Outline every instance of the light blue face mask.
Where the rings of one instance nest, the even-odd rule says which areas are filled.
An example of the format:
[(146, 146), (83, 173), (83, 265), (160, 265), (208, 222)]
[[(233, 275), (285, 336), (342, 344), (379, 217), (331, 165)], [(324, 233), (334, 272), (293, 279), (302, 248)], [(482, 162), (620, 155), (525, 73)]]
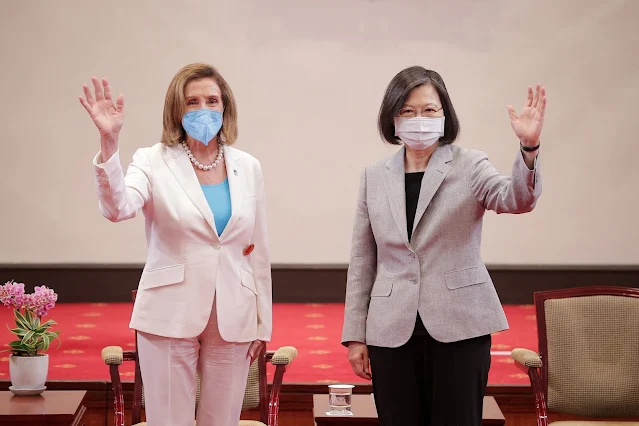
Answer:
[(182, 121), (182, 125), (188, 135), (204, 144), (208, 146), (209, 142), (217, 135), (221, 128), (223, 120), (223, 116), (221, 112), (204, 108), (186, 113), (183, 117)]

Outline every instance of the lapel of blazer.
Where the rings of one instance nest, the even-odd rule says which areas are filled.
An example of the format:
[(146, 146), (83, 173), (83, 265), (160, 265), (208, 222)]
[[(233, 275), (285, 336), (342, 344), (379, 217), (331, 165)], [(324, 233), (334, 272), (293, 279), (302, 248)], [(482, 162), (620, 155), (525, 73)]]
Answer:
[(216, 240), (219, 240), (215, 225), (214, 216), (205, 197), (192, 164), (185, 151), (179, 145), (175, 147), (165, 147), (163, 154), (164, 159), (169, 169), (175, 177), (177, 181), (192, 202), (208, 223), (213, 231), (213, 235)]
[(449, 144), (443, 146), (438, 146), (432, 155), (426, 168), (422, 181), (418, 203), (413, 226), (413, 233), (416, 228), (430, 202), (448, 173), (452, 168), (447, 163), (453, 160), (452, 150)]
[(410, 249), (407, 233), (406, 212), (405, 181), (405, 168), (404, 163), (405, 149), (403, 146), (398, 152), (389, 158), (386, 162), (386, 179), (385, 179), (387, 195), (392, 215), (405, 245)]
[(232, 209), (232, 214), (227, 225), (224, 230), (221, 237), (224, 237), (237, 221), (242, 208), (243, 202), (246, 195), (245, 193), (247, 176), (242, 163), (240, 155), (238, 155), (238, 151), (229, 146), (225, 146), (224, 152), (225, 156), (224, 156), (229, 184)]

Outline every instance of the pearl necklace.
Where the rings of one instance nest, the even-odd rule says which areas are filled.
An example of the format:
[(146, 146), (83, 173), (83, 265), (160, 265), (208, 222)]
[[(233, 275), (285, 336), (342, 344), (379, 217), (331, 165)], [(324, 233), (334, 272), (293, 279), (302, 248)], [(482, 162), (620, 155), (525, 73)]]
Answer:
[(181, 142), (182, 147), (183, 147), (194, 166), (201, 170), (206, 171), (211, 170), (219, 165), (223, 158), (223, 149), (224, 145), (219, 143), (218, 144), (218, 152), (216, 160), (210, 165), (204, 165), (197, 161), (186, 143), (187, 142)]

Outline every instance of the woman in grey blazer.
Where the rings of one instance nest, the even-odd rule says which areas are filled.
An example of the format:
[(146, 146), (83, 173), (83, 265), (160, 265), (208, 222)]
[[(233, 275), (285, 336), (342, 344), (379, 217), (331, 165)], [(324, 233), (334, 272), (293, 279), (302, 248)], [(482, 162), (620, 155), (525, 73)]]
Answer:
[(349, 348), (349, 360), (357, 376), (372, 380), (376, 404), (381, 426), (454, 425), (481, 425), (483, 399), (490, 365), (491, 333), (507, 329), (508, 324), (498, 296), (480, 254), (482, 219), (487, 209), (500, 213), (520, 214), (532, 211), (541, 192), (541, 179), (537, 159), (546, 103), (545, 89), (537, 85), (536, 90), (528, 89), (527, 103), (520, 115), (509, 105), (510, 123), (519, 142), (511, 175), (503, 175), (491, 165), (485, 153), (453, 145), (459, 131), (459, 122), (442, 78), (438, 73), (419, 67), (412, 67), (399, 72), (389, 84), (380, 109), (378, 126), (381, 137), (388, 143), (403, 146), (396, 154), (369, 166), (362, 172), (348, 274), (342, 343)]

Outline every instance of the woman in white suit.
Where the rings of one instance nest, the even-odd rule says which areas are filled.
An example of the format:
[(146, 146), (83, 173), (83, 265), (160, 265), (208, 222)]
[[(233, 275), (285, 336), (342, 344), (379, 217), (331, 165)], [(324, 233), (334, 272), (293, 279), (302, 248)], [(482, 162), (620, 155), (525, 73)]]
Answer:
[(185, 66), (173, 78), (166, 94), (161, 142), (136, 151), (125, 175), (120, 162), (118, 141), (124, 114), (123, 94), (113, 101), (108, 81), (93, 77), (94, 94), (84, 85), (84, 96), (79, 99), (99, 130), (101, 148), (94, 160), (95, 179), (101, 213), (110, 221), (117, 222), (132, 218), (141, 210), (145, 216), (148, 256), (140, 281), (130, 327), (138, 331), (138, 348), (145, 395), (147, 423), (151, 426), (192, 426), (195, 413), (196, 371), (201, 377), (201, 401), (197, 414), (198, 424), (213, 426), (238, 425), (249, 366), (264, 344), (270, 340), (272, 325), (272, 289), (267, 236), (264, 185), (260, 163), (254, 157), (230, 146), (237, 138), (237, 108), (231, 88), (213, 66), (198, 63)]

